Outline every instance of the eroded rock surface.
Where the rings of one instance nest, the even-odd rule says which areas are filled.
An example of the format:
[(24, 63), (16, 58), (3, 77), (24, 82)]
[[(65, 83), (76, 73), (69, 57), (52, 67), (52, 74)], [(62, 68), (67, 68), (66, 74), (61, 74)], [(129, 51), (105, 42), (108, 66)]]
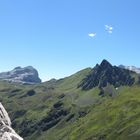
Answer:
[(1, 103), (0, 104), (0, 140), (22, 140), (24, 139), (20, 137), (14, 130), (14, 129), (11, 128), (11, 121), (7, 112)]

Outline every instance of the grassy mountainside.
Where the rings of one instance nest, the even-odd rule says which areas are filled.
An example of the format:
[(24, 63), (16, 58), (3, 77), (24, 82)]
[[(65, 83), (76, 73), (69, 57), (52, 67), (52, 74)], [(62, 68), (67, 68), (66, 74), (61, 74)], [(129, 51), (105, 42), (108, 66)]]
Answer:
[[(140, 103), (140, 88), (139, 84), (135, 84), (131, 86), (121, 86), (117, 88), (109, 84), (105, 87), (101, 88), (97, 86), (88, 90), (82, 90), (82, 87), (78, 88), (79, 83), (86, 77), (91, 73), (91, 68), (87, 68), (71, 76), (58, 80), (53, 79), (53, 80), (40, 84), (36, 85), (21, 85), (13, 84), (5, 82), (0, 81), (0, 99), (6, 108), (13, 122), (13, 126), (21, 136), (23, 136), (25, 140), (77, 140), (77, 139), (84, 140), (110, 140), (114, 139), (119, 140), (138, 140), (140, 136), (140, 111), (139, 107)], [(134, 79), (138, 79), (138, 75), (133, 74)]]

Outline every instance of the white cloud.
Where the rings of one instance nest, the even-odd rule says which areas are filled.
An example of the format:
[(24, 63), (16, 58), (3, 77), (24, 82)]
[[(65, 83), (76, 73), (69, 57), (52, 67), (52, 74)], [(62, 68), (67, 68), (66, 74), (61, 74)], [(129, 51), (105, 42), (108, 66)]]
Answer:
[(108, 33), (112, 33), (112, 30), (109, 30)]
[(88, 36), (93, 38), (94, 37), (96, 36), (96, 33), (89, 33)]
[(112, 33), (113, 31), (113, 27), (109, 25), (105, 25), (105, 29), (108, 33)]

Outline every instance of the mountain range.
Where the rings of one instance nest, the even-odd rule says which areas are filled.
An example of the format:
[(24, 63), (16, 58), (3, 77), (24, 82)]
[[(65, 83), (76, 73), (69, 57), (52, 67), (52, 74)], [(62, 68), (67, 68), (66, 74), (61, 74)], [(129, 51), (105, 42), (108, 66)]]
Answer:
[(63, 78), (58, 80), (53, 79), (49, 81), (43, 83), (39, 82), (32, 84), (17, 84), (17, 82), (9, 82), (9, 80), (5, 80), (5, 78), (0, 81), (0, 100), (5, 107), (8, 112), (12, 122), (12, 126), (20, 136), (27, 140), (133, 140), (139, 140), (140, 134), (140, 111), (139, 107), (140, 103), (140, 74), (128, 69), (118, 66), (114, 66), (106, 60), (103, 60), (101, 63), (92, 68), (87, 68), (80, 71), (68, 77)]
[[(15, 83), (28, 84), (34, 84), (41, 83), (41, 78), (40, 80), (38, 72), (34, 67), (30, 66), (24, 67), (23, 68), (19, 66), (17, 68), (16, 66), (13, 70), (6, 72), (1, 72), (0, 75), (0, 80), (3, 80)], [(99, 69), (102, 69), (107, 68), (106, 69), (109, 73), (109, 67), (111, 67), (114, 69), (114, 74), (119, 74), (116, 71), (120, 70), (119, 68), (122, 68), (121, 70), (120, 73), (121, 75), (121, 71), (123, 73), (122, 71), (124, 71), (123, 68), (124, 69), (135, 72), (138, 74), (140, 74), (140, 68), (138, 68), (134, 66), (129, 66), (119, 65), (117, 68), (116, 66), (112, 67), (111, 64), (106, 60), (103, 60), (100, 66), (97, 64), (93, 69), (93, 70), (98, 72), (102, 71)], [(90, 75), (89, 75), (89, 77), (94, 77)], [(95, 81), (93, 78), (91, 81)], [(129, 75), (128, 73), (127, 75)], [(96, 84), (95, 86), (97, 86)]]

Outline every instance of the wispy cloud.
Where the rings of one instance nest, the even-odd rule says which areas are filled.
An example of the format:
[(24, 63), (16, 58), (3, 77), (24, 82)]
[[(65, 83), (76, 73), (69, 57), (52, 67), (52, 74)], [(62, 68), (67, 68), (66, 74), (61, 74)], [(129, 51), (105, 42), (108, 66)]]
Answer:
[(96, 33), (89, 33), (88, 36), (94, 38), (96, 35)]
[(113, 31), (113, 27), (109, 25), (105, 25), (105, 29), (108, 33), (112, 33)]

